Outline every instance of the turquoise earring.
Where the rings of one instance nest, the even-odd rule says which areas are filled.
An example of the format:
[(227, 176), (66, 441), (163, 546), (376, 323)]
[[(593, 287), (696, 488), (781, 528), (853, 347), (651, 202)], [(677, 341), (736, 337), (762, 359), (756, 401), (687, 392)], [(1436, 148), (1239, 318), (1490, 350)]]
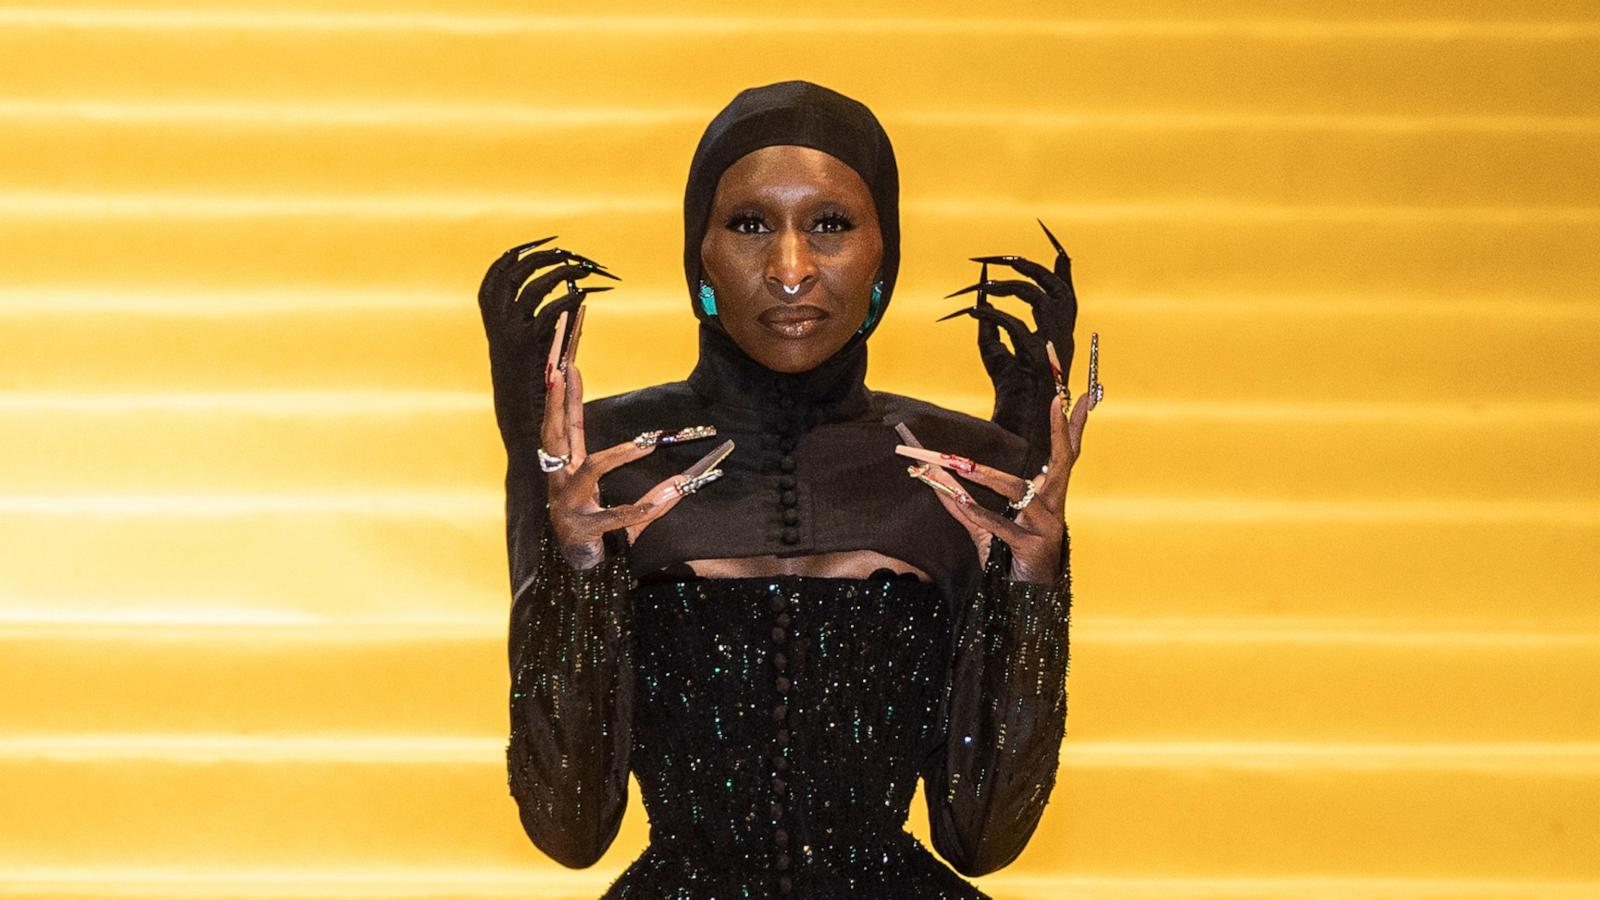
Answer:
[(881, 312), (882, 282), (878, 281), (874, 284), (870, 300), (869, 311), (862, 325), (858, 330), (858, 334), (866, 332), (877, 320)]
[(710, 284), (703, 279), (699, 284), (698, 298), (702, 309), (708, 317), (717, 315), (714, 290)]

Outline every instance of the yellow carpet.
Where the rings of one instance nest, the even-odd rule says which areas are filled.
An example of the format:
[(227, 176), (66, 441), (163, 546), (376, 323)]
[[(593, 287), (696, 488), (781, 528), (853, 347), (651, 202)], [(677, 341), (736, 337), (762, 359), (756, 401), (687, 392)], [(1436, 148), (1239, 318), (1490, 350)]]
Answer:
[[(622, 288), (593, 300), (583, 352), (591, 397), (684, 376), (693, 360), (693, 325), (680, 276), (681, 190), (694, 144), (708, 119), (741, 87), (803, 76), (865, 100), (895, 140), (903, 177), (904, 264), (894, 306), (875, 340), (870, 383), (986, 416), (991, 401), (968, 322), (933, 324), (989, 252), (1048, 258), (1040, 216), (1074, 253), (1083, 332), (1100, 332), (1106, 401), (1094, 414), (1069, 502), (1077, 592), (1068, 732), (1060, 781), (1034, 841), (1014, 866), (978, 881), (997, 898), (1595, 898), (1600, 886), (1600, 3), (1401, 0), (1383, 5), (1268, 2), (810, 3), (800, 16), (726, 0), (551, 5), (496, 0), (45, 2), (0, 7), (0, 831), (0, 897), (595, 898), (639, 851), (648, 825), (636, 799), (614, 848), (592, 870), (564, 870), (531, 847), (504, 784), (506, 586), (498, 445), (474, 291), (486, 265), (509, 245), (552, 234), (625, 276)], [(920, 798), (910, 827), (926, 840)]]

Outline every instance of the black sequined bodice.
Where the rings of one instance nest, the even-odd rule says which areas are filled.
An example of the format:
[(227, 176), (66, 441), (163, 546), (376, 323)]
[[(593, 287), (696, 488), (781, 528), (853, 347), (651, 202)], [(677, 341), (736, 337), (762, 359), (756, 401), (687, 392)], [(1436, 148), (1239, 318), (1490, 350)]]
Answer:
[(650, 821), (650, 847), (608, 890), (607, 898), (761, 898), (765, 897), (984, 898), (904, 829), (923, 759), (937, 748), (937, 713), (951, 654), (949, 609), (934, 585), (910, 579), (778, 576), (647, 583), (630, 591), (635, 622), (637, 674), (632, 764)]

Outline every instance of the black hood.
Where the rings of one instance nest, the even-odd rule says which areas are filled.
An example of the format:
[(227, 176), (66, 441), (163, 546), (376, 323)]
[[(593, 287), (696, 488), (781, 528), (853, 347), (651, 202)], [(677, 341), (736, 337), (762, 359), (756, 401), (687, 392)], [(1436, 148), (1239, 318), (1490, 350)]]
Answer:
[(710, 122), (696, 149), (689, 172), (684, 201), (684, 266), (691, 307), (704, 328), (724, 332), (718, 318), (704, 314), (698, 299), (698, 285), (702, 278), (701, 247), (721, 173), (746, 154), (766, 146), (795, 145), (820, 150), (837, 158), (860, 174), (874, 200), (883, 242), (879, 315), (835, 353), (837, 357), (864, 353), (864, 343), (883, 318), (894, 289), (900, 260), (899, 185), (897, 164), (889, 138), (868, 107), (828, 88), (807, 81), (787, 81), (744, 90)]

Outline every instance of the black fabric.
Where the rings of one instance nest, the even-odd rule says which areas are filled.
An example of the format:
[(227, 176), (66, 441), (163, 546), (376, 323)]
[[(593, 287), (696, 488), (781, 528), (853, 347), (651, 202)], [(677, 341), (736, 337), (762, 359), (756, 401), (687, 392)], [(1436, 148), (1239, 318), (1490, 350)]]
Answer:
[[(986, 895), (956, 875), (985, 875), (1014, 861), (1033, 836), (1054, 788), (1066, 723), (1071, 599), (1069, 567), (1051, 586), (1009, 581), (1009, 548), (998, 541), (975, 592), (951, 610), (933, 585), (895, 578), (853, 579), (785, 575), (629, 585), (627, 550), (581, 572), (566, 564), (548, 527), (532, 553), (539, 561), (530, 589), (518, 596), (510, 634), (511, 690), (508, 783), (526, 833), (537, 847), (569, 868), (593, 865), (613, 843), (629, 803), (629, 773), (637, 775), (650, 827), (650, 845), (604, 893), (605, 900), (808, 898), (815, 900), (985, 900)], [(931, 843), (950, 868), (904, 830), (917, 779), (924, 783)]]
[[(723, 172), (744, 155), (767, 146), (790, 145), (814, 148), (836, 157), (860, 174), (873, 196), (883, 240), (881, 308), (886, 309), (895, 287), (900, 259), (899, 184), (897, 164), (890, 140), (873, 113), (863, 104), (818, 84), (796, 80), (743, 90), (711, 122), (699, 142), (690, 167), (684, 201), (684, 265), (691, 306), (696, 316), (720, 331), (716, 317), (706, 315), (698, 302), (698, 286), (703, 275), (700, 250), (717, 185)], [(838, 353), (848, 355), (860, 346), (882, 320), (882, 314), (861, 333), (853, 337)]]
[[(726, 474), (680, 502), (669, 514), (644, 530), (630, 549), (634, 576), (642, 578), (662, 568), (695, 559), (772, 555), (790, 557), (836, 551), (873, 550), (914, 565), (936, 582), (950, 601), (969, 594), (978, 570), (977, 551), (965, 529), (947, 512), (930, 489), (907, 475), (908, 460), (893, 452), (900, 439), (893, 426), (903, 421), (927, 448), (958, 453), (1020, 476), (1026, 443), (991, 422), (902, 395), (870, 390), (865, 383), (866, 347), (799, 374), (774, 373), (749, 358), (725, 333), (701, 324), (699, 361), (687, 379), (585, 403), (586, 443), (590, 453), (625, 441), (644, 431), (713, 424), (719, 437), (664, 447), (601, 477), (601, 502), (609, 507), (637, 500), (654, 485), (682, 471), (723, 439), (733, 438), (736, 448), (720, 465)], [(965, 486), (978, 502), (995, 511), (1005, 510), (1005, 498), (971, 482)]]

